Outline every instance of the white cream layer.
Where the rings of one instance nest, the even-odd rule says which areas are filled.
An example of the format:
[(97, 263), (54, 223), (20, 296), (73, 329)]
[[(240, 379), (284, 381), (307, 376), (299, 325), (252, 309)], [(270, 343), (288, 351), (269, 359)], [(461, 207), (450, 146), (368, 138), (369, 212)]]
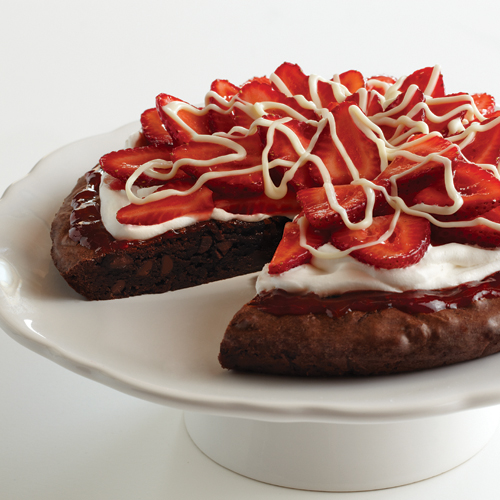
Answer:
[[(197, 218), (189, 217), (180, 217), (160, 224), (148, 225), (140, 225), (122, 224), (118, 221), (116, 216), (118, 211), (130, 203), (125, 190), (118, 191), (110, 188), (108, 182), (112, 177), (107, 174), (103, 173), (100, 188), (101, 218), (106, 229), (115, 239), (122, 240), (145, 240), (162, 234), (169, 230), (175, 230), (183, 228), (198, 222)], [(229, 213), (222, 209), (215, 208), (211, 215), (211, 219), (225, 221), (236, 219), (248, 222), (256, 222), (269, 217), (265, 214), (243, 215), (237, 215)], [(143, 197), (153, 192), (157, 188), (138, 188), (134, 187), (135, 195), (139, 197)]]
[[(360, 290), (379, 290), (389, 292), (400, 292), (417, 289), (430, 290), (454, 286), (471, 281), (479, 280), (495, 272), (500, 271), (500, 249), (490, 250), (453, 243), (441, 246), (430, 247), (424, 257), (415, 265), (402, 269), (384, 270), (363, 264), (349, 256), (338, 259), (323, 259), (313, 258), (310, 264), (303, 265), (279, 275), (269, 275), (267, 265), (259, 276), (257, 282), (257, 293), (274, 290), (281, 289), (291, 293), (302, 294), (312, 292), (320, 296), (326, 296)], [(330, 252), (336, 250), (328, 243), (322, 247), (323, 251)]]

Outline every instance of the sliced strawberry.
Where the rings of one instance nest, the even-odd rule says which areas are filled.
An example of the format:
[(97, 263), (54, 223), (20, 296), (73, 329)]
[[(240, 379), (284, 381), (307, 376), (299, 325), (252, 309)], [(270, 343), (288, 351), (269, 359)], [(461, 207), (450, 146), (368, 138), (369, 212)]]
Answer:
[(347, 228), (342, 229), (332, 234), (332, 244), (341, 250), (347, 250), (356, 246), (371, 243), (375, 244), (350, 252), (351, 256), (361, 262), (379, 268), (386, 269), (403, 268), (417, 263), (423, 257), (430, 243), (430, 222), (425, 219), (404, 214), (400, 214), (395, 227), (389, 238), (382, 242), (376, 243), (390, 228), (394, 215), (389, 215), (376, 217), (368, 228), (363, 230), (351, 230)]
[[(415, 91), (411, 90), (406, 90), (402, 93), (386, 108), (384, 112), (372, 117), (372, 121), (379, 125), (385, 137), (388, 141), (393, 142), (399, 137), (409, 130), (407, 126), (401, 123), (398, 119), (405, 119), (410, 118), (414, 121), (422, 121), (425, 116), (425, 112), (421, 104), (425, 101), (425, 97), (422, 91), (416, 89)], [(411, 97), (405, 105), (408, 91)]]
[[(201, 110), (175, 97), (165, 94), (159, 94), (156, 99), (156, 108), (161, 119), (166, 129), (171, 135), (175, 145), (190, 142), (196, 135), (205, 135), (210, 134), (210, 130), (208, 113)], [(181, 103), (180, 105), (170, 104), (172, 103)]]
[(379, 113), (383, 113), (383, 109), (381, 99), (377, 92), (370, 90), (367, 95), (366, 104), (363, 104), (359, 93), (357, 92), (349, 96), (344, 100), (349, 102), (353, 102), (362, 109), (362, 110), (367, 116), (371, 116), (375, 115)]
[(404, 92), (413, 84), (417, 85), (420, 90), (426, 95), (434, 97), (445, 97), (445, 92), (442, 74), (439, 72), (438, 78), (433, 78), (434, 71), (434, 67), (427, 67), (416, 71), (404, 79), (399, 91)]
[[(372, 141), (358, 128), (351, 115), (349, 110), (351, 106), (356, 106), (351, 102), (345, 102), (338, 105), (333, 109), (332, 114), (335, 121), (335, 128), (332, 129), (330, 121), (321, 133), (311, 153), (317, 155), (322, 161), (329, 173), (333, 184), (347, 184), (353, 180), (353, 176), (342, 153), (338, 148), (333, 138), (337, 136), (351, 161), (362, 178), (372, 179), (380, 173), (380, 156), (377, 145)], [(319, 184), (323, 184), (323, 178), (316, 163), (310, 162), (309, 166), (312, 178)]]
[[(474, 164), (463, 161), (458, 161), (454, 163), (454, 174), (453, 183), (458, 193), (463, 200), (463, 205), (453, 214), (436, 216), (439, 220), (448, 221), (466, 220), (490, 211), (500, 204), (500, 180), (488, 171)], [(444, 178), (441, 178), (439, 181), (417, 193), (414, 199), (414, 203), (424, 203), (428, 205), (447, 206), (451, 206), (453, 201), (447, 194)]]
[[(275, 73), (280, 77), (287, 87), (292, 95), (299, 95), (303, 96), (308, 100), (312, 100), (309, 85), (309, 77), (304, 74), (298, 65), (293, 65), (289, 63), (285, 63), (277, 69)], [(351, 70), (338, 75), (338, 82), (346, 87), (351, 94), (355, 92), (364, 86), (364, 79), (362, 75), (359, 71)], [(322, 107), (327, 107), (332, 102), (342, 102), (343, 98), (339, 101), (336, 96), (330, 83), (319, 80), (317, 82), (317, 91)]]
[[(131, 204), (124, 207), (117, 212), (117, 220), (122, 224), (145, 225), (151, 225), (158, 224), (169, 221), (182, 216), (194, 217), (197, 220), (207, 220), (210, 216), (214, 207), (212, 193), (207, 187), (203, 186), (201, 188), (189, 195), (173, 195), (163, 199), (143, 204)], [(192, 185), (190, 181), (171, 181), (159, 190), (170, 189), (175, 189), (179, 191), (187, 191)]]
[(328, 108), (331, 103), (343, 102), (344, 93), (339, 90), (339, 95), (337, 96), (335, 95), (333, 82), (326, 82), (318, 79), (317, 84), (317, 93), (320, 101), (323, 108)]
[[(285, 225), (284, 234), (272, 259), (269, 265), (269, 274), (280, 274), (298, 266), (308, 263), (312, 257), (310, 251), (300, 245), (300, 225), (296, 222), (290, 222)], [(325, 243), (326, 239), (323, 233), (314, 230), (309, 226), (306, 230), (305, 236), (307, 243), (314, 248), (317, 248)]]
[[(229, 104), (226, 106), (217, 99), (211, 96), (209, 99), (209, 104), (217, 107), (214, 109), (210, 109), (208, 113), (210, 129), (212, 133), (217, 132), (228, 132), (235, 126), (234, 113), (229, 110)], [(211, 85), (211, 92), (217, 94), (228, 102), (240, 91), (240, 88), (226, 80), (215, 80)], [(221, 109), (220, 113), (217, 108)]]
[[(496, 248), (500, 247), (500, 230), (495, 229), (483, 224), (473, 226), (457, 227), (440, 227), (433, 224), (431, 228), (431, 243), (434, 245), (440, 245), (454, 242), (468, 245), (477, 246), (484, 248)], [(500, 225), (500, 207), (498, 207), (481, 215), (481, 217), (496, 223)]]
[[(456, 145), (438, 135), (422, 135), (409, 142), (405, 143), (401, 149), (401, 155), (396, 157), (376, 179), (376, 183), (387, 187), (387, 181), (396, 176), (397, 195), (403, 198), (406, 203), (410, 205), (415, 204), (414, 197), (418, 192), (442, 180), (445, 172), (443, 162), (433, 159), (435, 154), (455, 162), (463, 158), (460, 151)], [(405, 152), (413, 156), (408, 157)], [(391, 194), (391, 187), (387, 190)], [(417, 156), (416, 160), (413, 155)]]
[(294, 192), (290, 191), (281, 199), (274, 200), (263, 194), (256, 196), (244, 198), (223, 198), (217, 197), (214, 202), (216, 207), (224, 210), (230, 213), (243, 215), (266, 214), (270, 216), (295, 214), (300, 211), (300, 207), (298, 203)]
[[(317, 127), (309, 123), (296, 120), (291, 120), (275, 128), (272, 138), (272, 144), (269, 153), (269, 161), (281, 160), (295, 163), (300, 159), (300, 155), (296, 150), (292, 140), (280, 128), (290, 130), (294, 141), (298, 141), (305, 151), (309, 145), (311, 140), (317, 131)], [(316, 185), (311, 177), (306, 164), (299, 166), (289, 183), (295, 191), (312, 187)], [(280, 182), (285, 172), (291, 168), (284, 165), (278, 165), (273, 168), (273, 172), (277, 181)], [(268, 140), (268, 127), (262, 127), (258, 130), (264, 143)]]
[[(300, 145), (305, 150), (309, 145), (311, 140), (317, 131), (317, 127), (309, 123), (293, 119), (281, 124), (276, 128), (272, 137), (272, 144), (270, 150), (270, 159), (275, 159), (279, 158), (288, 161), (296, 162), (300, 156), (293, 143), (297, 140), (300, 153)], [(263, 140), (267, 140), (268, 131), (267, 127), (262, 127), (261, 130)], [(292, 136), (292, 139), (284, 132), (279, 129), (289, 129)], [(272, 116), (267, 118), (274, 119)]]
[(498, 166), (500, 162), (500, 119), (497, 117), (491, 117), (481, 123), (480, 130), (476, 132), (473, 140), (466, 146), (462, 150), (462, 154), (470, 161), (477, 164), (489, 164)]
[(387, 88), (391, 86), (396, 83), (396, 79), (392, 77), (386, 76), (373, 76), (368, 78), (366, 82), (366, 87), (368, 91), (374, 90), (383, 96), (385, 95)]
[(474, 94), (471, 95), (478, 110), (483, 116), (488, 116), (494, 112), (495, 112), (495, 101), (494, 97), (488, 94), (484, 93)]
[(243, 84), (254, 82), (264, 83), (270, 85), (272, 84), (271, 80), (266, 76), (261, 76), (263, 77), (254, 77), (248, 80)]
[[(316, 142), (312, 151), (313, 155), (317, 156), (327, 170), (327, 172), (333, 184), (349, 184), (353, 179), (352, 175), (347, 166), (346, 162), (336, 146), (332, 136), (331, 126), (328, 122), (320, 134)], [(322, 185), (325, 180), (319, 166), (316, 162), (310, 161), (308, 165), (311, 177), (317, 185)]]
[(279, 66), (274, 72), (282, 81), (289, 91), (292, 96), (296, 96), (300, 95), (305, 97), (309, 101), (311, 100), (311, 96), (309, 88), (309, 79), (298, 65), (286, 62)]
[(339, 75), (339, 79), (340, 83), (346, 87), (349, 91), (352, 94), (365, 86), (365, 81), (363, 75), (359, 71), (353, 70), (349, 70)]
[[(331, 207), (326, 194), (325, 188), (322, 186), (302, 190), (297, 193), (297, 199), (310, 225), (318, 229), (328, 229), (335, 230), (344, 226), (343, 220), (340, 214)], [(345, 209), (349, 221), (353, 223), (361, 221), (365, 215), (366, 205), (367, 199), (366, 194), (362, 186), (349, 184), (335, 186), (335, 192), (337, 200), (341, 207)], [(384, 195), (381, 191), (375, 189), (375, 198), (374, 215), (380, 215), (390, 213), (392, 210), (386, 202)]]
[(212, 82), (210, 90), (216, 93), (222, 97), (229, 102), (233, 96), (237, 94), (240, 90), (240, 87), (236, 86), (227, 80), (218, 79)]
[(172, 138), (165, 128), (155, 107), (150, 109), (146, 110), (142, 113), (140, 121), (141, 121), (142, 131), (144, 135), (151, 144), (162, 144), (173, 145), (173, 141)]
[[(170, 162), (172, 161), (172, 147), (165, 145), (148, 145), (150, 146), (139, 147), (121, 150), (109, 153), (103, 156), (100, 160), (100, 165), (103, 170), (114, 177), (122, 181), (126, 182), (131, 175), (135, 172), (138, 167), (150, 161), (157, 160), (164, 160)], [(159, 185), (165, 182), (162, 180), (155, 179), (144, 173), (137, 178), (136, 185), (145, 186)], [(166, 173), (169, 171), (164, 169), (157, 169), (162, 173)], [(185, 175), (181, 172), (179, 175)]]
[[(235, 154), (236, 150), (226, 145), (212, 142), (193, 141), (173, 149), (173, 157), (175, 161), (182, 160), (182, 169), (195, 178), (199, 178), (203, 175), (208, 178), (205, 183), (213, 191), (226, 197), (252, 196), (263, 192), (263, 178), (261, 168), (254, 172), (241, 174), (237, 172), (245, 169), (260, 166), (262, 162), (262, 156), (263, 146), (259, 135), (256, 133), (246, 137), (233, 137), (231, 141), (235, 148), (239, 146), (245, 149), (245, 156), (238, 160), (224, 162), (222, 157)], [(198, 161), (206, 161), (208, 165), (199, 165)], [(218, 173), (224, 175), (218, 177)], [(211, 175), (212, 171), (216, 175)]]
[[(427, 113), (424, 121), (429, 125), (429, 132), (438, 131), (444, 136), (450, 135), (449, 125), (452, 120), (463, 119), (471, 104), (469, 95), (464, 93), (446, 95), (444, 98), (439, 98), (439, 101), (431, 98), (426, 100), (430, 113)], [(451, 131), (452, 135), (455, 132)]]
[[(391, 185), (389, 181), (392, 176), (401, 175), (413, 168), (419, 163), (424, 161), (425, 157), (433, 153), (439, 153), (451, 159), (460, 158), (460, 153), (457, 147), (441, 136), (423, 136), (418, 140), (405, 144), (405, 150), (412, 154), (421, 156), (421, 160), (410, 159), (405, 156), (398, 156), (373, 182), (384, 188), (391, 194)], [(310, 224), (318, 228), (335, 228), (342, 227), (343, 223), (340, 215), (330, 207), (324, 187), (301, 190), (297, 195), (299, 201)], [(443, 178), (444, 168), (442, 163), (429, 160), (418, 168), (402, 176), (397, 182), (398, 194), (411, 205), (415, 204), (412, 197), (421, 190)], [(338, 202), (346, 211), (350, 222), (358, 222), (364, 218), (366, 206), (366, 194), (360, 185), (335, 185), (335, 190)], [(375, 202), (374, 211), (375, 215), (384, 215), (392, 212), (381, 190), (375, 190)]]
[[(312, 226), (318, 229), (328, 229), (342, 227), (343, 223), (340, 214), (331, 207), (324, 186), (301, 190), (297, 194), (297, 198), (308, 221)], [(366, 194), (361, 186), (348, 184), (334, 187), (338, 203), (346, 210), (349, 221), (356, 222), (361, 220), (365, 212), (366, 200)]]
[[(271, 85), (254, 80), (244, 85), (238, 95), (239, 100), (250, 104), (261, 103), (265, 103), (264, 108), (266, 114), (278, 117), (286, 117), (293, 116), (293, 110), (306, 120), (316, 120), (317, 116), (313, 110), (302, 108), (294, 98), (287, 97)], [(252, 124), (256, 117), (253, 113), (255, 112), (253, 108), (250, 110), (252, 114), (247, 114), (244, 109), (236, 106), (233, 111), (235, 115), (235, 120), (238, 125), (248, 129)], [(272, 103), (277, 103), (282, 106), (273, 107)]]

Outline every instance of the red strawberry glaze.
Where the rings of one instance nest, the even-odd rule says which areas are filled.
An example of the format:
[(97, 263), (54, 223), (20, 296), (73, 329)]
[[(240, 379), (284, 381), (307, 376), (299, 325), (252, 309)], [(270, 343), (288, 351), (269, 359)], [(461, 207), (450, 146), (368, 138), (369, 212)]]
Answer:
[(98, 252), (98, 251), (110, 248), (115, 240), (105, 229), (100, 216), (99, 189), (101, 178), (101, 174), (96, 171), (90, 171), (85, 175), (86, 185), (84, 189), (75, 194), (71, 203), (73, 210), (70, 219), (70, 223), (69, 238), (83, 246)]
[(390, 293), (379, 291), (364, 291), (348, 292), (341, 295), (323, 298), (314, 294), (298, 295), (288, 293), (282, 290), (276, 290), (259, 295), (252, 300), (251, 305), (259, 309), (277, 316), (287, 315), (326, 314), (331, 317), (340, 317), (353, 311), (368, 313), (389, 308), (394, 308), (410, 314), (433, 313), (441, 310), (463, 308), (469, 306), (475, 301), (485, 299), (500, 298), (500, 273), (495, 273), (479, 281), (469, 282), (456, 287), (445, 288), (438, 290), (415, 290), (398, 293)]
[(116, 240), (105, 228), (100, 215), (100, 204), (99, 189), (102, 175), (99, 171), (93, 170), (85, 174), (86, 185), (82, 190), (75, 194), (72, 200), (71, 205), (73, 209), (70, 219), (69, 238), (84, 247), (95, 251), (97, 254), (109, 251), (113, 249), (123, 249), (132, 246), (140, 245), (142, 241), (130, 240)]

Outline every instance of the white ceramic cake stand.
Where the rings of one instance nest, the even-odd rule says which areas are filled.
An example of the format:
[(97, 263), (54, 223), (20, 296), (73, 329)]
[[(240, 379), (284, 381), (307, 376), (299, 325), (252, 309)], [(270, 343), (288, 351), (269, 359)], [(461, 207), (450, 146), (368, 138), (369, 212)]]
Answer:
[(386, 377), (314, 380), (232, 373), (220, 369), (217, 359), (220, 340), (231, 317), (254, 293), (254, 276), (247, 276), (166, 294), (100, 302), (88, 302), (69, 289), (50, 262), (49, 226), (53, 215), (80, 175), (92, 167), (103, 153), (122, 147), (125, 139), (138, 125), (132, 124), (117, 131), (71, 144), (42, 160), (27, 177), (9, 188), (0, 202), (0, 326), (21, 344), (77, 373), (137, 397), (185, 410), (186, 427), (197, 446), (219, 464), (243, 475), (277, 485), (311, 490), (344, 491), (377, 489), (410, 483), (444, 472), (470, 458), (488, 442), (500, 419), (500, 356), (496, 355), (480, 360), (425, 372)]

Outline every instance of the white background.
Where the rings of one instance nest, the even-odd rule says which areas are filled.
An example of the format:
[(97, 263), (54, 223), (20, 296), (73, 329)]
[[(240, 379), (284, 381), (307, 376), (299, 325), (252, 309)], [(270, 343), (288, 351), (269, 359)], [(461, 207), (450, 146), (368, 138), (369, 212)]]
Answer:
[[(350, 69), (359, 69), (364, 75), (385, 74), (400, 76), (422, 67), (441, 64), (447, 92), (488, 92), (500, 98), (499, 4), (483, 1), (358, 2), (310, 1), (153, 1), (57, 0), (4, 2), (0, 3), (0, 194), (12, 182), (28, 173), (40, 158), (74, 140), (112, 130), (139, 118), (141, 111), (154, 105), (154, 97), (162, 91), (193, 103), (201, 102), (213, 79), (222, 78), (239, 85), (249, 78), (271, 73), (283, 60), (300, 64), (306, 74), (314, 73), (329, 77)], [(420, 483), (386, 491), (346, 494), (300, 492), (257, 483), (220, 468), (199, 452), (186, 435), (181, 412), (137, 400), (80, 377), (23, 348), (0, 331), (0, 498), (8, 500), (221, 499), (422, 499), (498, 499), (500, 488), (500, 432), (478, 456), (451, 472)]]

